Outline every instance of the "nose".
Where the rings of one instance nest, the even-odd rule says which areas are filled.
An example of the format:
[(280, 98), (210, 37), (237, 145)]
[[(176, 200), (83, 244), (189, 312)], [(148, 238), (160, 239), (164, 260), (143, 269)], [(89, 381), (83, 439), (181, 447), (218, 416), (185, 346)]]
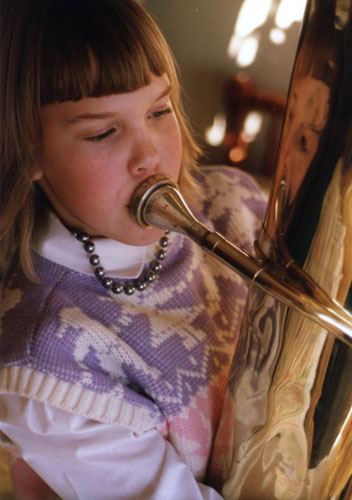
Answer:
[(158, 151), (155, 143), (155, 139), (149, 131), (145, 130), (146, 131), (140, 132), (136, 135), (132, 144), (128, 167), (131, 174), (135, 176), (139, 176), (146, 173), (153, 172), (158, 166), (160, 162), (159, 152)]

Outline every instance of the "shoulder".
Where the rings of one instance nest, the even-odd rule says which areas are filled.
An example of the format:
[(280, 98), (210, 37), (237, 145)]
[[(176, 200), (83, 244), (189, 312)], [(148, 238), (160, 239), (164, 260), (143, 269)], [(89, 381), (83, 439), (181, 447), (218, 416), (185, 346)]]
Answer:
[(247, 191), (260, 196), (265, 201), (265, 195), (256, 182), (253, 177), (242, 170), (234, 167), (223, 165), (210, 165), (208, 166), (202, 166), (195, 170), (194, 169), (193, 175), (200, 186), (207, 190), (215, 190), (218, 192), (223, 191), (227, 192), (229, 188)]
[(234, 167), (220, 165), (218, 166), (210, 166), (200, 167), (194, 174), (197, 183), (200, 189), (199, 194), (203, 201), (202, 203), (205, 208), (211, 206), (216, 207), (217, 212), (221, 209), (241, 212), (244, 209), (260, 219), (263, 220), (267, 203), (267, 197), (251, 175)]
[(210, 222), (216, 231), (231, 239), (235, 243), (249, 250), (252, 246), (252, 242), (256, 239), (264, 218), (267, 202), (267, 197), (253, 178), (245, 172), (233, 167), (220, 165), (200, 167), (193, 174), (199, 187), (199, 196), (202, 208), (200, 215), (204, 223)]

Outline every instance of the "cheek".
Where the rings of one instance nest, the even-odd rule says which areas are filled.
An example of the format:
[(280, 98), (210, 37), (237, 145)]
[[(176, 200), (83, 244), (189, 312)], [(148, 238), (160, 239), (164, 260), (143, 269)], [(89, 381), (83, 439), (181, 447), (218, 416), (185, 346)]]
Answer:
[[(69, 189), (81, 186), (82, 190), (89, 185), (93, 185), (109, 175), (109, 169), (104, 168), (107, 162), (102, 159), (101, 155), (88, 153), (83, 149), (75, 147), (71, 149), (69, 145), (60, 145), (60, 147), (53, 147), (43, 153), (43, 171), (48, 180), (56, 183), (56, 185), (65, 185)], [(108, 182), (107, 178), (104, 182)]]
[[(55, 198), (68, 207), (75, 209), (79, 207), (87, 208), (97, 199), (99, 192), (103, 192), (104, 196), (108, 196), (107, 189), (114, 185), (112, 179), (106, 175), (98, 175), (98, 171), (97, 164), (88, 159), (79, 157), (66, 150), (65, 155), (47, 156), (43, 167), (44, 177), (49, 185), (49, 198), (51, 193), (55, 193)], [(46, 184), (42, 185), (44, 191), (46, 188)], [(100, 165), (100, 171), (105, 172)]]
[(166, 167), (170, 168), (175, 174), (179, 171), (181, 164), (183, 147), (182, 142), (181, 134), (177, 122), (174, 127), (170, 130), (162, 144), (163, 151), (163, 155), (168, 163)]

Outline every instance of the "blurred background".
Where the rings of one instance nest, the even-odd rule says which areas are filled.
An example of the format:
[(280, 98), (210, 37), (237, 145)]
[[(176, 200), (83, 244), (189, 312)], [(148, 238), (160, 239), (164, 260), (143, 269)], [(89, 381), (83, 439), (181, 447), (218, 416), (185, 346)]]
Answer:
[(226, 164), (239, 167), (256, 176), (264, 188), (269, 185), (273, 171), (289, 84), (297, 47), (306, 0), (142, 0), (142, 3), (159, 25), (176, 58), (184, 92), (184, 106), (204, 151), (203, 164)]

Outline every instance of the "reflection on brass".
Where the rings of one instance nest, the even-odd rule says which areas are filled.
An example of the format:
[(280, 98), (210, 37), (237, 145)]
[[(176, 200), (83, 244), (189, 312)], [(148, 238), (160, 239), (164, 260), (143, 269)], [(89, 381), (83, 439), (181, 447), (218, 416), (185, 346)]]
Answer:
[[(246, 315), (232, 367), (225, 406), (212, 458), (211, 475), (226, 500), (303, 500), (352, 499), (352, 349), (315, 322), (274, 300), (260, 290), (252, 288), (249, 294)], [(294, 277), (305, 276), (307, 288), (315, 288), (317, 283), (332, 298), (349, 310), (352, 304), (352, 0), (309, 0), (307, 5), (291, 83), (274, 178), (263, 229), (258, 246), (268, 260), (281, 262)]]
[(209, 479), (226, 500), (352, 500), (352, 372), (351, 317), (345, 309), (352, 309), (352, 22), (352, 0), (308, 0), (291, 82), (275, 173), (262, 233), (256, 245), (258, 259), (253, 258), (195, 220), (179, 196), (177, 187), (169, 180), (154, 178), (142, 186), (135, 196), (132, 211), (140, 224), (174, 229), (185, 233), (251, 282), (242, 328), (231, 370), (223, 412), (212, 455)]

